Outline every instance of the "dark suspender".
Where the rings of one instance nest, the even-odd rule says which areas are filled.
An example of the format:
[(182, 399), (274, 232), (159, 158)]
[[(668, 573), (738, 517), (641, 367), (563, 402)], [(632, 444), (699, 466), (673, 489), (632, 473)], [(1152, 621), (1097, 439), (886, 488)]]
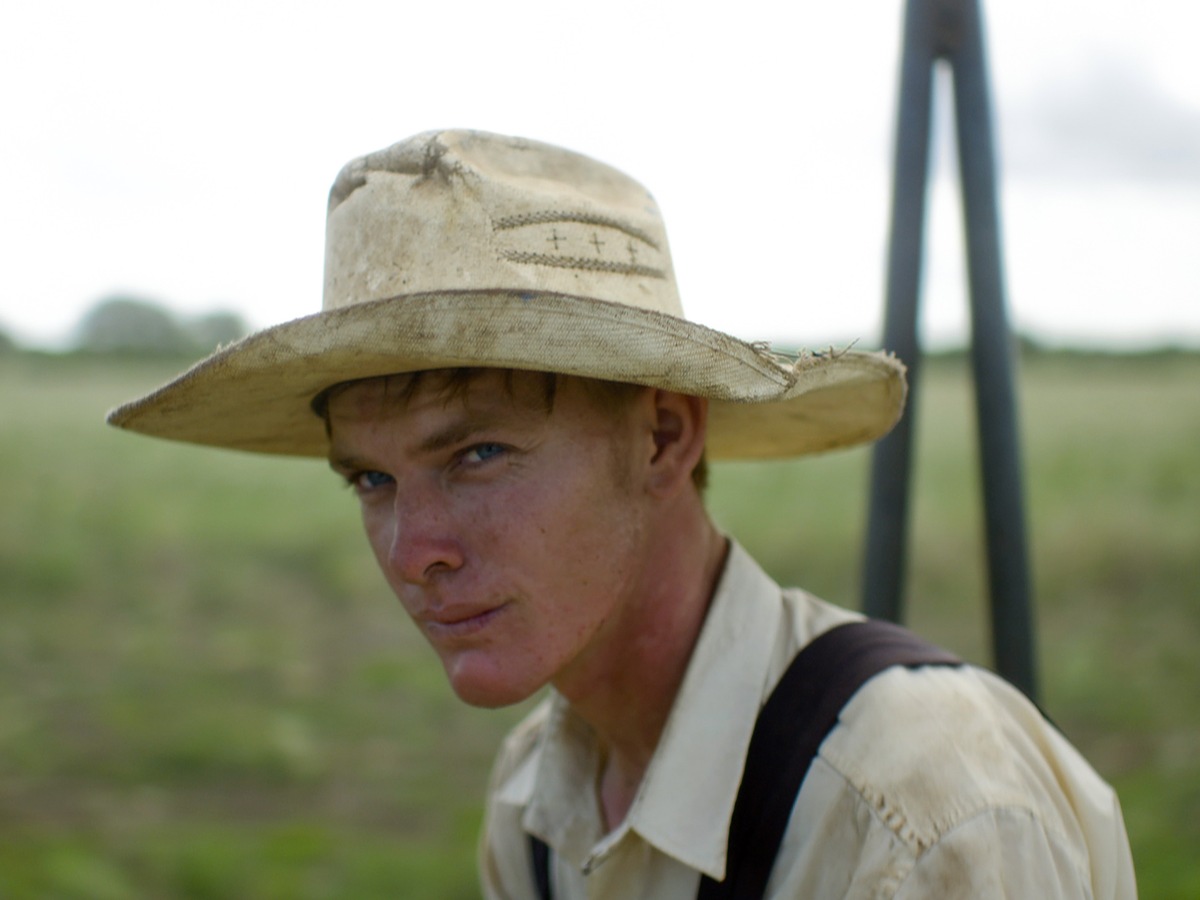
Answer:
[(873, 676), (892, 666), (955, 665), (958, 659), (894, 624), (873, 620), (842, 625), (817, 637), (796, 656), (758, 716), (748, 752), (743, 777), (730, 822), (726, 879), (720, 883), (703, 877), (697, 900), (745, 900), (762, 897), (798, 792), (820, 745), (837, 722), (840, 711), (860, 687)]
[[(959, 659), (896, 625), (875, 619), (839, 625), (814, 639), (797, 654), (760, 712), (751, 738), (742, 780), (731, 817), (725, 881), (718, 882), (706, 876), (702, 878), (696, 900), (755, 900), (762, 897), (798, 793), (820, 745), (836, 723), (841, 710), (860, 687), (873, 676), (892, 666), (959, 665)], [(540, 900), (551, 900), (549, 847), (537, 837), (529, 837), (535, 880)]]
[(532, 860), (533, 871), (538, 900), (554, 900), (550, 882), (550, 850), (548, 845), (537, 836), (529, 835), (529, 844)]

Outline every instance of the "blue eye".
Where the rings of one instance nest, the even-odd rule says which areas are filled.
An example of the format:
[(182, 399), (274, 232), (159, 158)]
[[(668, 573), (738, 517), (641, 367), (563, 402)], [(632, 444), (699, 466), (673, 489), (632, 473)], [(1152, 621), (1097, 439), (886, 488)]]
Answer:
[(496, 443), (484, 443), (474, 446), (465, 451), (462, 457), (463, 461), (469, 464), (482, 462), (504, 453), (506, 449), (503, 445)]
[(353, 487), (361, 491), (369, 491), (391, 484), (392, 480), (391, 476), (379, 471), (364, 471), (355, 474), (350, 480)]

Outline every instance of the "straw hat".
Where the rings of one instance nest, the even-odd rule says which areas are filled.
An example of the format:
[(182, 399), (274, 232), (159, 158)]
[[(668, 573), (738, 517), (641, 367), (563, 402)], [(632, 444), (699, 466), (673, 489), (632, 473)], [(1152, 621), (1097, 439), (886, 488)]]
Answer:
[(108, 414), (110, 424), (146, 434), (209, 445), (280, 454), (324, 457), (329, 449), (325, 426), (311, 406), (315, 397), (334, 384), (378, 375), (447, 367), (476, 366), (545, 371), (649, 385), (711, 399), (708, 454), (715, 459), (798, 455), (874, 440), (888, 431), (901, 414), (905, 395), (904, 366), (888, 355), (851, 351), (786, 357), (684, 319), (657, 204), (641, 185), (612, 168), (570, 151), (527, 140), (469, 131), (428, 132), (349, 163), (338, 176), (329, 197), (323, 312), (260, 331), (209, 356), (167, 385)]

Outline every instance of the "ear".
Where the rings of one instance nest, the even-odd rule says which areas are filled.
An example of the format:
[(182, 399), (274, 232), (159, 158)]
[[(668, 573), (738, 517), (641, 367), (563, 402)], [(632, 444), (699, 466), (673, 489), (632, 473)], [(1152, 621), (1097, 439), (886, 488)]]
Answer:
[(655, 450), (651, 461), (647, 486), (651, 493), (667, 497), (683, 488), (691, 486), (691, 474), (703, 454), (707, 432), (708, 401), (703, 398), (658, 389), (653, 392), (653, 435)]

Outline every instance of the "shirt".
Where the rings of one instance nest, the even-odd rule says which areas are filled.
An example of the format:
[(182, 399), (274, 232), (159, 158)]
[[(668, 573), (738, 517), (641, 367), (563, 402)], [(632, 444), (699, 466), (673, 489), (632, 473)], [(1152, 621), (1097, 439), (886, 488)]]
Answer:
[[(987, 671), (966, 667), (887, 670), (859, 689), (822, 745), (801, 788), (766, 891), (767, 898), (1105, 898), (1136, 897), (1129, 844), (1116, 795), (1021, 693)], [(725, 873), (728, 826), (756, 716), (793, 655), (815, 636), (857, 616), (799, 590), (778, 587), (734, 542), (689, 665), (656, 750), (624, 822), (605, 834), (597, 794), (603, 755), (589, 726), (553, 691), (507, 736), (493, 769), (480, 852), (484, 896), (517, 900), (536, 897), (527, 835), (539, 835), (552, 849), (551, 879), (555, 900), (681, 900), (695, 897), (702, 872), (719, 880)]]

